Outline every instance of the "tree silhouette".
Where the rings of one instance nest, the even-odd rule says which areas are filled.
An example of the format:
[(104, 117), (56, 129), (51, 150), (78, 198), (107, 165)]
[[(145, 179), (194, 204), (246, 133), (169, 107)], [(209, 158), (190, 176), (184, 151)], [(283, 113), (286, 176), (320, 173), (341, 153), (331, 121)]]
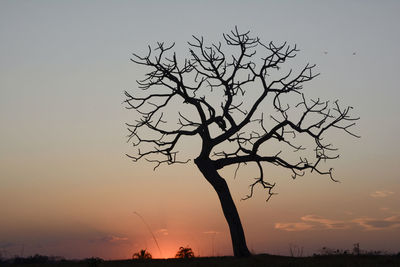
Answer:
[(175, 258), (195, 258), (194, 253), (191, 248), (187, 247), (180, 247), (178, 251), (175, 256)]
[(147, 251), (145, 250), (147, 249), (142, 249), (138, 252), (133, 254), (132, 259), (152, 259), (152, 255)]
[[(321, 168), (326, 161), (338, 158), (336, 150), (325, 138), (328, 130), (338, 129), (356, 137), (349, 129), (358, 118), (354, 118), (349, 115), (352, 107), (341, 108), (338, 101), (331, 102), (318, 99), (308, 99), (303, 93), (303, 85), (319, 75), (313, 73), (315, 65), (308, 64), (298, 71), (286, 70), (282, 69), (283, 63), (295, 57), (299, 49), (286, 44), (276, 45), (272, 42), (265, 44), (256, 37), (251, 37), (249, 32), (241, 33), (236, 28), (228, 34), (223, 34), (224, 43), (206, 45), (203, 38), (193, 36), (193, 41), (188, 43), (190, 55), (188, 59), (178, 60), (176, 53), (172, 51), (174, 44), (168, 46), (160, 42), (153, 48), (149, 46), (147, 55), (142, 56), (134, 54), (133, 62), (145, 67), (148, 72), (143, 80), (137, 81), (138, 87), (134, 94), (126, 92), (126, 108), (136, 111), (136, 119), (134, 123), (128, 123), (129, 139), (137, 149), (135, 154), (127, 155), (135, 162), (142, 159), (155, 163), (155, 169), (162, 164), (185, 163), (189, 160), (178, 159), (177, 147), (182, 139), (184, 143), (191, 137), (196, 137), (200, 144), (200, 150), (194, 162), (207, 181), (212, 185), (218, 196), (229, 227), (235, 256), (250, 256), (239, 216), (225, 179), (217, 172), (223, 168), (232, 165), (237, 166), (236, 171), (243, 165), (255, 166), (259, 171), (259, 175), (250, 186), (249, 194), (244, 199), (252, 198), (254, 191), (254, 186), (258, 185), (267, 190), (267, 200), (274, 194), (272, 190), (276, 184), (265, 180), (265, 164), (271, 164), (291, 170), (293, 178), (304, 175), (305, 170), (328, 176), (333, 180), (332, 168)], [(256, 49), (262, 55), (256, 58)]]

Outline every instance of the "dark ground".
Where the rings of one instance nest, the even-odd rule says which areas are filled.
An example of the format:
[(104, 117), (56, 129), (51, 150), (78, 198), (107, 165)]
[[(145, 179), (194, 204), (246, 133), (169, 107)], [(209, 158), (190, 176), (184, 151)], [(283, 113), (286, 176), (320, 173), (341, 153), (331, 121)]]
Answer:
[(138, 267), (144, 266), (149, 267), (169, 266), (174, 267), (188, 266), (191, 267), (204, 267), (222, 266), (243, 267), (262, 266), (285, 267), (305, 266), (309, 267), (320, 266), (324, 267), (339, 266), (347, 267), (354, 266), (364, 267), (381, 266), (395, 266), (400, 267), (400, 255), (359, 255), (361, 256), (347, 255), (317, 256), (311, 257), (290, 257), (266, 255), (257, 255), (247, 258), (222, 257), (204, 258), (182, 259), (173, 259), (133, 260), (103, 261), (99, 259), (88, 259), (80, 261), (69, 261), (71, 260), (23, 263), (14, 263), (6, 262), (0, 263), (0, 267), (13, 266), (24, 266), (28, 267), (43, 266), (55, 266), (66, 267), (70, 266), (77, 267), (83, 266), (94, 267), (104, 267), (119, 266), (123, 267), (127, 266)]

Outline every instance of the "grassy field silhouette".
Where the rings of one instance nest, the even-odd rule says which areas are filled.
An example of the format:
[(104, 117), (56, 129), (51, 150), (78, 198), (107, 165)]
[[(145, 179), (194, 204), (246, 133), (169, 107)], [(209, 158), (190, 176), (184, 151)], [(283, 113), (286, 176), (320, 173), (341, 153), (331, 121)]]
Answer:
[(259, 254), (247, 258), (227, 257), (202, 257), (182, 259), (168, 259), (124, 260), (115, 260), (105, 261), (98, 258), (94, 258), (77, 261), (69, 260), (64, 260), (37, 262), (25, 262), (21, 261), (7, 262), (0, 263), (0, 266), (43, 266), (78, 267), (82, 266), (97, 267), (109, 267), (114, 266), (118, 267), (131, 266), (148, 266), (152, 267), (171, 266), (194, 266), (198, 267), (205, 266), (224, 266), (241, 267), (264, 266), (284, 267), (297, 266), (308, 266), (313, 267), (322, 266), (326, 267), (335, 266), (360, 266), (367, 267), (390, 266), (400, 266), (400, 255), (334, 255), (302, 257), (277, 256), (265, 254)]

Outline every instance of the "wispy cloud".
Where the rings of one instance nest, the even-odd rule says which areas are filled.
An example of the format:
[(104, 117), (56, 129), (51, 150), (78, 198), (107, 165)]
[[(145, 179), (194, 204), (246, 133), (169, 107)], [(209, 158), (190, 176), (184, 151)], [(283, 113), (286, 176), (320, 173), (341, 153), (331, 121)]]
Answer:
[(102, 237), (102, 238), (95, 240), (91, 240), (96, 242), (98, 240), (98, 241), (109, 242), (113, 243), (120, 242), (128, 241), (129, 240), (128, 237), (119, 236), (113, 235), (109, 235)]
[(4, 249), (16, 246), (17, 244), (10, 242), (0, 242), (0, 248), (3, 249)]
[(346, 229), (350, 228), (349, 222), (337, 220), (333, 220), (329, 219), (316, 215), (305, 215), (300, 218), (301, 222), (296, 222), (284, 223), (280, 222), (275, 224), (275, 228), (278, 229), (288, 231), (303, 231), (307, 230), (330, 229)]
[(381, 191), (376, 191), (371, 193), (370, 196), (374, 198), (383, 198), (388, 197), (394, 194), (394, 192), (386, 190), (379, 190)]
[(313, 227), (313, 225), (302, 222), (297, 222), (293, 223), (275, 223), (275, 228), (278, 229), (286, 231), (298, 231), (311, 230)]
[(384, 218), (379, 218), (363, 217), (345, 221), (341, 220), (333, 220), (329, 219), (316, 215), (305, 215), (300, 218), (300, 221), (296, 222), (281, 222), (275, 223), (275, 229), (287, 231), (298, 231), (315, 230), (328, 229), (343, 230), (353, 228), (357, 226), (361, 226), (365, 230), (379, 230), (390, 229), (400, 227), (400, 215), (396, 215)]
[(300, 219), (306, 222), (311, 222), (316, 223), (323, 227), (323, 228), (332, 229), (347, 229), (351, 226), (349, 224), (344, 221), (334, 220), (324, 218), (320, 216), (314, 215), (308, 215), (301, 217), (302, 218)]
[(117, 242), (122, 241), (126, 241), (129, 239), (126, 237), (112, 236), (111, 237), (110, 242)]
[(163, 235), (168, 235), (169, 233), (167, 229), (163, 228), (158, 230), (155, 232)]
[(388, 217), (383, 219), (369, 218), (359, 218), (352, 220), (353, 222), (358, 224), (366, 230), (379, 230), (395, 228), (400, 227), (400, 215), (396, 215), (394, 216)]
[(217, 231), (209, 230), (211, 231), (204, 231), (203, 234), (216, 234), (221, 233)]

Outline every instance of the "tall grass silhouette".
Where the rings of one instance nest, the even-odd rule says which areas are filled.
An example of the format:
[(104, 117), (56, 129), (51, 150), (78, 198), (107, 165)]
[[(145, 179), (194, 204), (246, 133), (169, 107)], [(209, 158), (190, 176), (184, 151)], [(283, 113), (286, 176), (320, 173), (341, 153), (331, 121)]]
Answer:
[(141, 220), (146, 227), (150, 233), (159, 251), (161, 257), (163, 257), (163, 255), (159, 245), (155, 236), (152, 231), (150, 227), (145, 220), (138, 212), (134, 211), (133, 213), (137, 215)]

